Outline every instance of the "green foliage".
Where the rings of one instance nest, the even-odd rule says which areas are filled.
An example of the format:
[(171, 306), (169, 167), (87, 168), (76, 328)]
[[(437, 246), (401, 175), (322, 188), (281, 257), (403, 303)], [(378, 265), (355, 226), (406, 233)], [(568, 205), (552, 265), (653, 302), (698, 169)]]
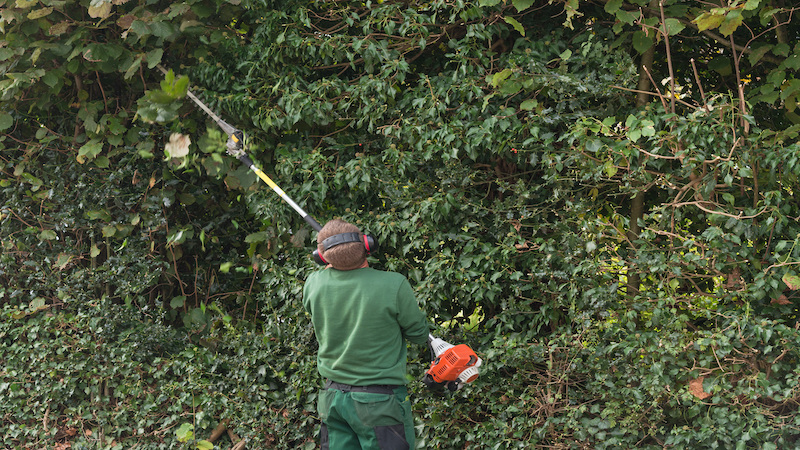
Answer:
[[(472, 334), (447, 336), (480, 349), (487, 365), (476, 383), (454, 394), (435, 394), (412, 382), (412, 392), (421, 448), (459, 448), (482, 441), (498, 448), (561, 445), (603, 448), (734, 445), (791, 447), (800, 435), (796, 407), (800, 374), (797, 369), (800, 336), (797, 330), (776, 322), (740, 315), (708, 315), (713, 324), (706, 330), (686, 334), (689, 317), (666, 299), (644, 313), (660, 331), (631, 332), (624, 317), (549, 340), (532, 340), (518, 333), (479, 339)], [(296, 309), (296, 300), (281, 304), (271, 300), (262, 330), (243, 323), (232, 327), (217, 317), (204, 345), (155, 354), (149, 361), (134, 360), (129, 349), (145, 336), (121, 333), (100, 338), (91, 332), (107, 322), (102, 307), (76, 315), (39, 313), (14, 321), (5, 308), (0, 333), (7, 363), (0, 375), (0, 391), (6, 399), (0, 412), (5, 417), (4, 446), (42, 447), (46, 443), (70, 442), (73, 447), (117, 448), (133, 441), (144, 448), (173, 448), (183, 442), (202, 449), (216, 424), (227, 419), (233, 432), (253, 446), (267, 448), (300, 448), (311, 442), (316, 426), (313, 415), (316, 386), (313, 353), (306, 350), (313, 340), (310, 324)], [(412, 361), (412, 371), (420, 374), (425, 366), (426, 351)], [(175, 337), (162, 334), (152, 322), (146, 331), (166, 343)], [(126, 309), (131, 318), (142, 317), (135, 309)], [(284, 279), (285, 284), (299, 286), (299, 280)], [(224, 448), (226, 439), (215, 443)]]
[[(796, 143), (798, 47), (790, 43), (798, 28), (792, 11), (754, 0), (715, 6), (666, 1), (655, 11), (648, 2), (511, 1), (402, 3), (280, 2), (41, 2), (0, 0), (0, 193), (0, 315), (0, 386), (3, 447), (41, 448), (69, 442), (73, 448), (210, 448), (209, 434), (221, 421), (254, 448), (314, 448), (317, 429), (315, 339), (300, 305), (303, 280), (316, 267), (308, 255), (314, 236), (294, 211), (225, 152), (226, 137), (184, 97), (189, 87), (229, 122), (246, 131), (248, 151), (259, 166), (320, 222), (339, 216), (378, 236), (383, 250), (370, 264), (407, 275), (442, 338), (472, 345), (486, 361), (481, 377), (464, 391), (440, 397), (411, 382), (420, 445), (426, 448), (530, 448), (792, 447), (798, 441), (798, 240), (800, 149)], [(418, 380), (428, 363), (426, 349), (412, 349), (411, 375)], [(641, 78), (652, 78), (650, 101), (634, 99)], [(639, 73), (640, 55), (657, 52), (652, 71)], [(168, 151), (171, 136), (185, 138), (179, 152)]]
[(195, 441), (192, 446), (198, 450), (210, 450), (214, 448), (214, 444), (206, 440), (201, 440), (197, 441), (194, 439), (194, 429), (193, 425), (188, 423), (183, 423), (178, 429), (175, 433), (179, 442), (185, 443), (191, 441)]
[(39, 448), (65, 442), (79, 448), (121, 448), (135, 442), (144, 448), (177, 448), (182, 441), (196, 448), (209, 448), (207, 438), (219, 422), (229, 419), (232, 431), (256, 447), (297, 448), (313, 435), (314, 420), (308, 416), (316, 390), (313, 355), (295, 357), (314, 339), (308, 321), (289, 304), (284, 310), (292, 315), (276, 324), (266, 321), (262, 330), (243, 323), (235, 328), (215, 313), (210, 317), (211, 327), (201, 341), (202, 346), (190, 344), (191, 333), (180, 333), (153, 320), (134, 307), (101, 304), (77, 314), (33, 314), (20, 319), (12, 319), (13, 308), (4, 307), (0, 335), (5, 363), (0, 375), (0, 391), (6, 399), (0, 407), (0, 416), (4, 417), (3, 446)]
[(147, 91), (144, 97), (138, 101), (140, 106), (136, 113), (146, 122), (160, 122), (160, 123), (173, 121), (178, 118), (178, 111), (181, 105), (175, 101), (182, 98), (186, 95), (188, 87), (189, 79), (183, 76), (176, 79), (173, 71), (169, 70), (165, 75), (165, 79), (160, 84), (160, 90), (151, 91)]

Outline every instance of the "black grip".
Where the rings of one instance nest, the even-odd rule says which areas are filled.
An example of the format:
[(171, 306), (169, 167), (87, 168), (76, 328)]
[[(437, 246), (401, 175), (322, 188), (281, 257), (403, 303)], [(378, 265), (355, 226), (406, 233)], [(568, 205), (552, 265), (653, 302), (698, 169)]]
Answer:
[(239, 160), (245, 165), (249, 168), (255, 165), (252, 159), (245, 153), (240, 154), (242, 155), (237, 156), (238, 161)]
[(312, 216), (308, 215), (307, 215), (303, 217), (306, 222), (317, 232), (321, 231), (322, 227)]

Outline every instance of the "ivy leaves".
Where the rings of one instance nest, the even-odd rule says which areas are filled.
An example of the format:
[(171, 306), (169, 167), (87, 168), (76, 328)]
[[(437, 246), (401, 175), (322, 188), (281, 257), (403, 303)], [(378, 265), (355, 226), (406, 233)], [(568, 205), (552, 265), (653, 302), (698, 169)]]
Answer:
[[(184, 104), (189, 78), (153, 70), (162, 62), (189, 76), (222, 116), (248, 131), (254, 159), (320, 221), (341, 216), (380, 236), (386, 251), (372, 258), (375, 266), (407, 273), (431, 318), (455, 341), (469, 343), (486, 355), (487, 372), (471, 388), (499, 401), (490, 405), (468, 394), (441, 399), (416, 391), (416, 412), (425, 418), (421, 433), (429, 447), (506, 446), (704, 446), (724, 431), (733, 440), (764, 443), (790, 441), (798, 333), (785, 324), (797, 314), (796, 245), (798, 150), (791, 127), (782, 122), (766, 131), (760, 115), (746, 134), (738, 127), (737, 97), (708, 89), (705, 103), (694, 85), (685, 86), (674, 114), (657, 102), (636, 109), (628, 90), (636, 86), (639, 55), (682, 40), (672, 60), (689, 69), (693, 42), (730, 32), (726, 39), (702, 41), (726, 57), (722, 42), (740, 42), (748, 26), (781, 15), (755, 0), (695, 11), (680, 3), (665, 5), (664, 15), (637, 1), (610, 0), (601, 10), (583, 2), (436, 2), (409, 9), (391, 1), (336, 9), (314, 1), (281, 8), (255, 2), (214, 4), (194, 0), (157, 9), (135, 2), (43, 3), (20, 0), (4, 10), (0, 118), (3, 253), (0, 258), (1, 337), (14, 353), (0, 387), (6, 415), (15, 419), (2, 444), (12, 447), (35, 441), (50, 401), (49, 420), (64, 430), (79, 424), (128, 441), (207, 446), (199, 437), (225, 415), (241, 420), (238, 432), (277, 448), (312, 446), (314, 419), (308, 412), (317, 386), (310, 325), (297, 304), (305, 276), (316, 268), (307, 255), (312, 236), (301, 219), (234, 159), (225, 155), (225, 137), (201, 112)], [(745, 92), (789, 109), (797, 94), (795, 44), (766, 40), (766, 32), (741, 61), (766, 72), (749, 80)], [(630, 236), (629, 200), (641, 188), (647, 200), (638, 236)], [(704, 88), (721, 73), (711, 61), (697, 60)], [(643, 272), (639, 292), (625, 292), (624, 283), (631, 267)], [(73, 408), (96, 412), (90, 420), (73, 413)], [(575, 31), (551, 20), (562, 14)], [(693, 80), (694, 72), (684, 71), (675, 80)], [(15, 378), (27, 370), (29, 387)], [(412, 360), (412, 374), (427, 362)], [(38, 344), (27, 350), (19, 336)], [(155, 155), (164, 148), (168, 163)], [(68, 361), (64, 349), (77, 349)]]

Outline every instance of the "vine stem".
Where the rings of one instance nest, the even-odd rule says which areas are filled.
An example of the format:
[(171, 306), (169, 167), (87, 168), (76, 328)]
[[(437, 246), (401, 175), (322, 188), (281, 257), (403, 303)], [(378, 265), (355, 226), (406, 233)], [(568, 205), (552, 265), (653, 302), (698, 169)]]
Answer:
[(676, 94), (675, 89), (675, 79), (669, 39), (669, 33), (667, 27), (663, 5), (663, 1), (659, 1), (659, 5), (663, 30), (662, 32), (664, 36), (667, 60), (670, 79), (670, 112), (674, 114), (675, 112), (675, 98)]
[(794, 262), (788, 262), (797, 244), (800, 239), (800, 234), (799, 232), (794, 241), (792, 246), (783, 262), (774, 264), (769, 266), (765, 271), (766, 272), (774, 268), (779, 267), (794, 265), (800, 264), (800, 261)]

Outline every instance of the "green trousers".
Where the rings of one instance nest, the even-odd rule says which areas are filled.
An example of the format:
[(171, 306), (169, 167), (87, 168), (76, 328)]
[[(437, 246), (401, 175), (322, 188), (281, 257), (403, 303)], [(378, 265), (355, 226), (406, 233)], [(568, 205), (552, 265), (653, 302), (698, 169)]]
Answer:
[(320, 391), (318, 398), (318, 412), (322, 421), (320, 436), (321, 450), (413, 450), (415, 437), (410, 403), (406, 386), (352, 386), (328, 381), (324, 390)]

